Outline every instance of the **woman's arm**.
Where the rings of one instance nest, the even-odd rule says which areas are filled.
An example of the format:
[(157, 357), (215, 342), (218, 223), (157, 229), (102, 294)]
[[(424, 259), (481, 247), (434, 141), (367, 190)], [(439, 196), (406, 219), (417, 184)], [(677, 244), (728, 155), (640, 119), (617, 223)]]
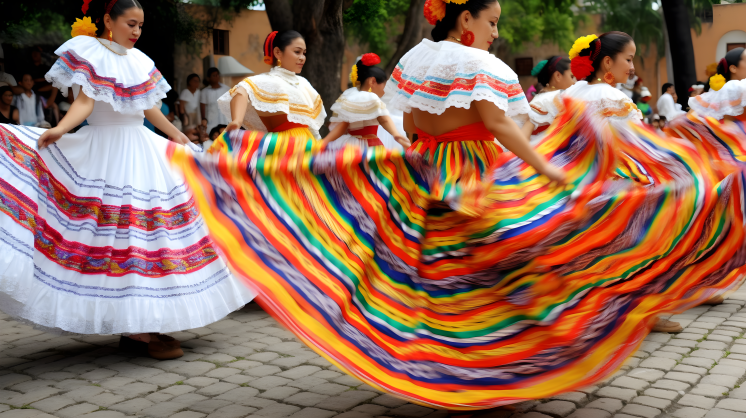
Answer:
[(244, 88), (239, 86), (236, 90), (236, 94), (232, 99), (230, 103), (231, 115), (232, 120), (225, 129), (226, 133), (241, 128), (248, 106), (248, 94)]
[(390, 116), (381, 116), (377, 118), (377, 119), (381, 126), (393, 136), (396, 141), (406, 149), (410, 147), (411, 143), (407, 137), (403, 135), (399, 132)]
[(476, 101), (475, 104), (485, 126), (504, 146), (518, 157), (533, 167), (540, 173), (545, 175), (553, 181), (564, 183), (565, 179), (564, 172), (551, 164), (541, 155), (534, 150), (527, 139), (513, 120), (506, 116), (505, 112), (497, 107), (495, 104), (487, 101)]
[(533, 124), (530, 120), (528, 122), (527, 120), (521, 129), (521, 130), (524, 135), (527, 139), (528, 137), (529, 141), (532, 134), (536, 127)]
[(191, 141), (171, 123), (161, 111), (161, 106), (156, 105), (152, 108), (144, 111), (145, 116), (153, 125), (155, 127), (164, 133), (175, 142), (184, 145)]
[(38, 138), (38, 149), (41, 150), (47, 147), (61, 138), (61, 136), (78, 126), (92, 113), (95, 101), (89, 97), (81, 90), (79, 94), (72, 104), (69, 110), (65, 116), (56, 127), (47, 130)]
[(415, 134), (417, 131), (416, 126), (414, 122), (414, 118), (412, 112), (406, 113), (407, 112), (403, 113), (403, 125), (404, 129), (407, 134)]
[(14, 108), (14, 109), (11, 115), (11, 120), (12, 120), (17, 124), (19, 124), (19, 112), (17, 108)]
[(349, 127), (349, 122), (339, 122), (335, 128), (329, 132), (329, 133), (322, 141), (322, 145), (325, 147), (331, 142), (336, 140), (340, 137), (346, 133)]

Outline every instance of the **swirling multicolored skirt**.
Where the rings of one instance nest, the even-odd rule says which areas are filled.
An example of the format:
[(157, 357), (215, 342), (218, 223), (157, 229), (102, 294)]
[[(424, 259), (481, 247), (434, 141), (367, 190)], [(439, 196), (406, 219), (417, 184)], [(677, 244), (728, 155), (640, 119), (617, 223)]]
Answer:
[[(509, 152), (485, 158), (489, 141), (439, 141), (437, 137), (413, 146), (407, 155), (375, 148), (283, 154), (269, 151), (246, 159), (224, 155), (192, 156), (172, 146), (172, 162), (183, 170), (212, 235), (236, 273), (260, 294), (260, 303), (304, 342), (344, 370), (370, 384), (414, 402), (449, 409), (479, 409), (555, 395), (597, 382), (613, 373), (639, 345), (659, 315), (686, 309), (739, 283), (745, 272), (743, 171), (730, 165), (716, 167), (686, 141), (662, 139), (637, 126), (596, 126), (580, 103), (568, 103), (568, 109), (537, 148), (567, 173), (569, 185), (557, 186)], [(617, 168), (632, 166), (635, 176), (619, 176)]]

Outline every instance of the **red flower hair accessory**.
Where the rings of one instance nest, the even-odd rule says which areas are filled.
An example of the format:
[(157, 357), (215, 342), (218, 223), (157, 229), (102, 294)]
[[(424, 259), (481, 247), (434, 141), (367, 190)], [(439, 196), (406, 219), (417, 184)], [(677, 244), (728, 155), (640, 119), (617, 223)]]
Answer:
[(83, 5), (81, 8), (82, 13), (85, 15), (87, 12), (89, 8), (89, 5), (92, 0), (83, 0)]
[(578, 56), (571, 60), (571, 70), (572, 72), (578, 80), (582, 80), (586, 78), (592, 74), (593, 70), (593, 64), (591, 58), (588, 56)]
[(363, 55), (362, 54), (361, 60), (362, 64), (369, 67), (374, 66), (380, 63), (381, 61), (380, 57), (377, 54), (373, 53), (367, 53)]
[(274, 48), (273, 43), (275, 38), (279, 31), (274, 31), (270, 33), (265, 41), (264, 48), (264, 57), (263, 62), (268, 65), (273, 65), (274, 61), (272, 54)]
[(443, 19), (445, 16), (446, 2), (443, 0), (426, 0), (424, 8), (424, 15), (427, 20), (431, 25), (435, 25), (438, 21)]

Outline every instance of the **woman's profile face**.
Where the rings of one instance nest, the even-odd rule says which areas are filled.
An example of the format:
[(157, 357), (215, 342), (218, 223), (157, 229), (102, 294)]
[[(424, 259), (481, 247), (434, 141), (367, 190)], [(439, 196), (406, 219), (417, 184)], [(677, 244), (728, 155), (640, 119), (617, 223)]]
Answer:
[(731, 80), (741, 80), (746, 79), (746, 49), (741, 55), (741, 58), (737, 66), (730, 65), (730, 70)]
[(501, 12), (501, 5), (496, 1), (480, 12), (478, 17), (474, 17), (470, 12), (464, 11), (459, 19), (462, 30), (462, 35), (458, 38), (463, 40), (463, 31), (468, 30), (474, 34), (474, 41), (471, 47), (483, 50), (488, 50), (491, 46), (495, 39), (499, 38), (499, 32), (497, 27)]
[(635, 43), (631, 41), (626, 45), (622, 51), (617, 54), (611, 62), (611, 65), (605, 70), (612, 73), (617, 83), (624, 82), (629, 79), (630, 73), (634, 73), (634, 65), (633, 61), (636, 53), (636, 47)]

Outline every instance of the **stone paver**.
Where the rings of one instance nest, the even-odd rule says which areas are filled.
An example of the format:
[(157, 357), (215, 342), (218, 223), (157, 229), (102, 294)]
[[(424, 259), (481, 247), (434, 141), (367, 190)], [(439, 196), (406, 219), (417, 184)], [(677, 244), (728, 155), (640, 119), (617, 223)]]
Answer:
[[(60, 336), (49, 335), (13, 321), (0, 313), (0, 418), (48, 417), (75, 418), (163, 417), (168, 418), (385, 418), (412, 417), (445, 418), (449, 413), (410, 403), (388, 394), (383, 394), (358, 379), (348, 376), (300, 343), (254, 303), (207, 327), (172, 334), (181, 340), (186, 355), (178, 360), (160, 361), (119, 352), (116, 348), (118, 336)], [(498, 418), (746, 418), (746, 306), (746, 292), (738, 290), (721, 306), (699, 306), (672, 318), (686, 327), (685, 332), (675, 335), (651, 333), (617, 373), (595, 386), (559, 394), (548, 399), (522, 402), (513, 411), (507, 409), (491, 411), (485, 417)]]

